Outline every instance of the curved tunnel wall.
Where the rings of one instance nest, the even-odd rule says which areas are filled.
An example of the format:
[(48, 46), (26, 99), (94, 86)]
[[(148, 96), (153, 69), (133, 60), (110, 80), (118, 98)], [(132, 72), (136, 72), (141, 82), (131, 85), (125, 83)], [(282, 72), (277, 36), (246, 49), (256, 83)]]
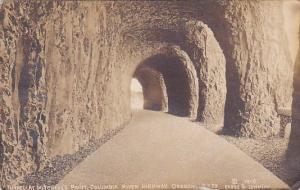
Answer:
[(191, 97), (191, 92), (187, 78), (187, 74), (184, 72), (185, 70), (182, 65), (178, 60), (173, 58), (167, 59), (164, 56), (159, 55), (149, 58), (146, 62), (147, 66), (152, 67), (156, 70), (162, 73), (166, 86), (168, 98), (168, 111), (176, 115), (185, 116), (189, 116), (190, 109), (189, 106), (189, 101)]
[(199, 89), (199, 105), (197, 113), (197, 119), (203, 122), (212, 124), (219, 124), (215, 130), (220, 130), (223, 124), (224, 118), (224, 113), (227, 89), (226, 86), (225, 69), (226, 65), (226, 61), (222, 50), (212, 31), (207, 25), (200, 21), (192, 20), (184, 24), (184, 35), (183, 39), (185, 39), (182, 45), (191, 59), (195, 67), (197, 74)]
[[(220, 82), (213, 82), (221, 72), (216, 68), (226, 60), (226, 82), (227, 89), (225, 113), (225, 127), (229, 134), (245, 136), (271, 136), (277, 133), (279, 122), (276, 110), (278, 106), (283, 106), (290, 100), (292, 79), (285, 73), (291, 73), (293, 66), (286, 51), (285, 34), (282, 27), (281, 1), (163, 1), (158, 3), (157, 1), (105, 2), (38, 1), (32, 2), (9, 1), (1, 6), (0, 57), (0, 90), (1, 94), (0, 109), (0, 141), (0, 151), (1, 157), (0, 164), (2, 184), (11, 183), (25, 174), (42, 168), (46, 160), (56, 155), (73, 153), (93, 139), (97, 139), (129, 121), (131, 117), (129, 85), (135, 68), (144, 60), (160, 52), (160, 48), (177, 45), (183, 56), (176, 56), (183, 64), (182, 58), (190, 59), (195, 69), (195, 74), (188, 74), (187, 80), (191, 84), (199, 80), (199, 84), (193, 84), (194, 88), (189, 89), (190, 97), (200, 96), (199, 100), (192, 98), (187, 107), (199, 107), (190, 113), (205, 121), (219, 120), (223, 110), (216, 112), (212, 105), (215, 97), (219, 108), (223, 107), (222, 98), (226, 92), (223, 87), (225, 81), (220, 76), (221, 86), (215, 86)], [(217, 59), (213, 58), (216, 40), (224, 52), (217, 48)], [(200, 20), (208, 25), (194, 23)], [(209, 96), (221, 92), (221, 96)], [(29, 82), (24, 85), (23, 79)], [(213, 32), (210, 36), (209, 27)], [(161, 11), (156, 11), (159, 6)]]

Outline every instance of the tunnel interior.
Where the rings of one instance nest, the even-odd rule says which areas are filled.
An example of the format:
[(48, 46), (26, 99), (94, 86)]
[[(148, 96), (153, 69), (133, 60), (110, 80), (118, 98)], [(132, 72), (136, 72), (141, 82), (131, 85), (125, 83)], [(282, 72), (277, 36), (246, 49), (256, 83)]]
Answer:
[(176, 115), (185, 117), (190, 116), (191, 108), (190, 104), (191, 98), (191, 92), (190, 85), (188, 79), (188, 74), (185, 67), (179, 58), (174, 56), (170, 56), (159, 54), (146, 59), (143, 63), (139, 65), (135, 72), (134, 76), (139, 80), (143, 88), (144, 98), (144, 109), (167, 111), (169, 113)]
[(143, 95), (143, 108), (148, 110), (163, 111), (167, 111), (167, 103), (166, 103), (168, 98), (166, 93), (166, 89), (163, 77), (161, 73), (152, 68), (148, 67), (141, 67), (135, 72), (134, 76), (140, 83), (142, 87)]
[[(299, 1), (291, 2), (293, 11), (285, 16), (282, 13), (282, 1), (168, 1), (94, 1), (90, 3), (78, 1), (38, 1), (30, 2), (11, 0), (0, 6), (0, 35), (0, 87), (1, 96), (0, 107), (0, 177), (6, 184), (27, 173), (35, 171), (43, 167), (47, 160), (59, 155), (67, 155), (72, 154), (92, 141), (119, 130), (132, 120), (132, 109), (145, 109), (168, 112), (180, 116), (196, 116), (199, 122), (207, 123), (210, 130), (216, 125), (217, 130), (225, 128), (231, 136), (271, 138), (277, 137), (281, 127), (281, 119), (278, 115), (278, 108), (290, 108), (293, 100), (290, 129), (289, 157), (295, 168), (300, 168), (300, 137), (300, 105), (299, 101), (300, 83), (300, 58), (295, 59), (299, 44)], [(130, 92), (130, 82), (138, 87)], [(170, 50), (162, 51), (166, 46)], [(293, 52), (290, 59), (289, 51)], [(38, 6), (40, 11), (35, 11)]]

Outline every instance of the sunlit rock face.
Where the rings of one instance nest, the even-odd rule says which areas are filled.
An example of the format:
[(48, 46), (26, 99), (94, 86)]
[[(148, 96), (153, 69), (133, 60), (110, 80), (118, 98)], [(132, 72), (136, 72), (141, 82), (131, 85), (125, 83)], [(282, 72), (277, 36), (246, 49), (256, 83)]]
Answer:
[[(148, 60), (152, 60), (158, 57), (160, 62), (154, 69), (163, 75), (168, 102), (164, 101), (171, 113), (188, 116), (204, 122), (218, 123), (224, 121), (224, 133), (241, 136), (258, 136), (263, 137), (277, 135), (279, 128), (279, 120), (276, 110), (292, 101), (292, 78), (293, 66), (288, 50), (286, 35), (283, 29), (282, 1), (276, 1), (152, 1), (87, 1), (10, 1), (4, 2), (0, 10), (0, 126), (0, 164), (2, 185), (12, 183), (26, 174), (43, 168), (46, 160), (54, 156), (73, 153), (93, 139), (98, 139), (108, 132), (126, 124), (131, 119), (130, 84), (136, 70)], [(177, 92), (175, 82), (182, 91)], [(174, 79), (172, 73), (179, 77)]]
[(299, 35), (300, 15), (300, 1), (296, 0), (292, 0), (288, 1), (285, 1), (283, 4), (284, 24), (284, 28), (287, 34), (289, 45), (289, 49), (294, 63), (296, 60), (299, 46), (299, 42), (297, 39)]
[[(295, 65), (294, 80), (293, 86), (294, 86), (293, 96), (292, 111), (292, 124), (290, 138), (289, 145), (287, 153), (288, 160), (291, 168), (293, 171), (294, 169), (296, 173), (296, 177), (299, 177), (300, 164), (299, 160), (300, 160), (300, 130), (300, 50), (299, 48)], [(300, 34), (298, 37), (300, 43)]]
[(131, 109), (136, 110), (142, 110), (144, 107), (144, 103), (143, 88), (139, 81), (135, 78), (134, 77), (131, 81), (131, 98), (130, 96), (131, 104)]

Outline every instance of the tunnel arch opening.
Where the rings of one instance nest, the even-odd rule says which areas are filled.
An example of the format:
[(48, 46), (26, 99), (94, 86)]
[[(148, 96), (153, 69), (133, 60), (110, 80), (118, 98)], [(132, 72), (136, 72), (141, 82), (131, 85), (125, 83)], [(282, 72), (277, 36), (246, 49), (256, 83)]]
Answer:
[(163, 111), (179, 116), (196, 118), (198, 106), (198, 81), (195, 70), (188, 56), (179, 49), (175, 47), (163, 49), (158, 53), (149, 57), (139, 64), (134, 73), (134, 77), (138, 79), (143, 87), (144, 99), (144, 109), (147, 109)]
[(168, 111), (168, 106), (167, 104), (168, 100), (165, 83), (162, 74), (154, 69), (149, 67), (142, 67), (138, 69), (137, 69), (134, 75), (134, 76), (140, 83), (142, 87), (143, 95), (143, 109), (159, 111)]
[(183, 48), (184, 48), (194, 64), (196, 70), (199, 86), (198, 91), (199, 103), (196, 120), (201, 122), (208, 123), (213, 127), (209, 128), (214, 131), (219, 131), (223, 127), (224, 119), (224, 114), (227, 90), (226, 82), (226, 59), (223, 51), (210, 26), (200, 20), (190, 20), (184, 24)]

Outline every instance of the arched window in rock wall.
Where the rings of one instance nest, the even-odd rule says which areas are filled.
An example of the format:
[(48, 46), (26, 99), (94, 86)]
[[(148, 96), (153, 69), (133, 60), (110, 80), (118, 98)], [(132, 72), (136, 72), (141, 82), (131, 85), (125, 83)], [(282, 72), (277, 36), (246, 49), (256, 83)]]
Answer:
[(166, 92), (166, 88), (165, 83), (163, 77), (161, 73), (149, 67), (141, 67), (135, 72), (135, 76), (141, 84), (142, 85), (144, 102), (143, 107), (145, 109), (161, 111), (167, 111), (168, 109), (168, 104), (167, 106), (168, 98)]
[(140, 82), (142, 84), (144, 92), (144, 108), (147, 109), (167, 111), (172, 114), (182, 116), (187, 116), (195, 118), (196, 116), (198, 105), (198, 82), (195, 69), (188, 56), (181, 51), (178, 47), (169, 47), (160, 50), (160, 52), (144, 60), (137, 68), (134, 75)]

